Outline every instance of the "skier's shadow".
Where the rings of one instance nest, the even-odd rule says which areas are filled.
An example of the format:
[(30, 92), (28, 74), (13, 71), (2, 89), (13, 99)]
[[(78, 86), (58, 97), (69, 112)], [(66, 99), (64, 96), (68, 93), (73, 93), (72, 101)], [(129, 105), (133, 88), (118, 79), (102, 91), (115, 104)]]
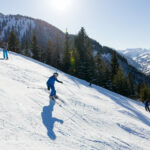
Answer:
[(44, 106), (43, 108), (43, 112), (41, 114), (43, 123), (47, 129), (47, 134), (51, 140), (55, 140), (56, 138), (56, 136), (53, 130), (54, 130), (54, 126), (55, 122), (59, 122), (59, 123), (63, 124), (63, 120), (62, 120), (52, 117), (52, 113), (54, 109), (54, 106), (56, 102), (52, 100), (50, 100), (50, 102), (49, 106)]

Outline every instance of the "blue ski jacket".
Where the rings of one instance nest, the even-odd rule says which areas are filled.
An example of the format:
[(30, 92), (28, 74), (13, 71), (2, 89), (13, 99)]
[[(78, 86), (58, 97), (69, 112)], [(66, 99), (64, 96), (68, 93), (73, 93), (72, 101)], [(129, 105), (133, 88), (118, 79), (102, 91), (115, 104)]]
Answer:
[(54, 86), (55, 82), (56, 81), (60, 83), (63, 83), (56, 78), (53, 77), (55, 76), (51, 76), (48, 80), (47, 82), (47, 86), (50, 87), (50, 86)]

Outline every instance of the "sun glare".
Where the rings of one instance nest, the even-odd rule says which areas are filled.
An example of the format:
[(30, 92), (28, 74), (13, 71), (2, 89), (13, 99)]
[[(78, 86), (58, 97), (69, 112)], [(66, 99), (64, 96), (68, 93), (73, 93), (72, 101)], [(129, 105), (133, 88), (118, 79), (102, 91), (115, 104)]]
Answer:
[(55, 9), (56, 9), (60, 11), (64, 11), (69, 8), (69, 7), (71, 4), (71, 0), (52, 0), (51, 3), (51, 4), (54, 10)]

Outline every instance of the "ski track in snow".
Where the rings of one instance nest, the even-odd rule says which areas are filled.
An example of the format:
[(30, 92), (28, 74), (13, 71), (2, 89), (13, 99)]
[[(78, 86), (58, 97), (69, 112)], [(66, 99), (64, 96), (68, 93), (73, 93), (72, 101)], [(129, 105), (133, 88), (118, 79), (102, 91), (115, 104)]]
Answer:
[[(34, 60), (21, 55), (9, 52), (9, 60), (0, 60), (0, 148), (4, 150), (42, 150), (40, 149), (49, 150), (125, 150), (150, 150), (150, 114), (144, 110), (143, 104), (114, 93), (100, 87), (93, 85), (91, 88), (87, 82), (68, 75), (54, 68)], [(60, 72), (59, 79), (65, 83), (63, 84), (55, 83), (58, 96), (60, 96), (66, 103), (66, 105), (59, 101), (59, 100), (55, 102), (49, 101), (49, 92), (46, 88), (46, 82), (49, 76), (50, 76), (56, 71)], [(0, 50), (0, 58), (2, 57), (2, 53)]]

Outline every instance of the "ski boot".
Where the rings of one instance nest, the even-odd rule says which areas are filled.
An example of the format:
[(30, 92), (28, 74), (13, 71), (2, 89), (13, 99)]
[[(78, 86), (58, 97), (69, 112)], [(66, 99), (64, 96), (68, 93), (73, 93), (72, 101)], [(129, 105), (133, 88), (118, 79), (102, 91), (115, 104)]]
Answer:
[(54, 98), (56, 99), (60, 98), (56, 95), (54, 95)]
[(55, 97), (53, 96), (49, 96), (50, 99), (55, 100)]

